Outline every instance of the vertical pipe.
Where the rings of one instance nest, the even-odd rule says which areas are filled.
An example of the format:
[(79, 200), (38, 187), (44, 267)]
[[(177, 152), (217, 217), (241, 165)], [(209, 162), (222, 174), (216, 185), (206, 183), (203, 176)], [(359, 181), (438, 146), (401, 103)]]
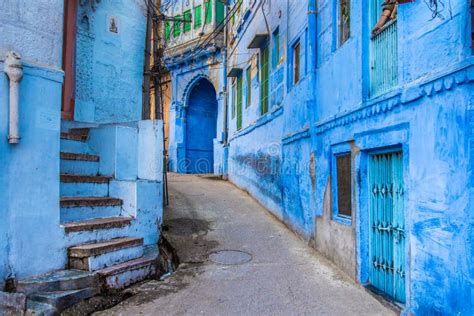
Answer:
[(10, 144), (18, 144), (20, 140), (19, 123), (19, 88), (20, 82), (23, 76), (23, 68), (21, 62), (21, 56), (17, 53), (13, 52), (9, 52), (6, 59), (5, 64), (5, 72), (10, 80), (9, 87), (9, 131), (8, 140)]
[[(227, 48), (228, 44), (228, 24), (225, 20), (224, 34), (224, 38), (223, 61), (223, 77), (224, 75), (223, 82), (223, 142), (225, 147), (229, 146), (228, 145), (228, 117), (227, 119), (228, 113), (228, 80), (227, 76), (228, 60), (228, 52)], [(228, 2), (229, 1), (225, 0), (224, 7), (224, 16), (227, 20), (228, 8)]]

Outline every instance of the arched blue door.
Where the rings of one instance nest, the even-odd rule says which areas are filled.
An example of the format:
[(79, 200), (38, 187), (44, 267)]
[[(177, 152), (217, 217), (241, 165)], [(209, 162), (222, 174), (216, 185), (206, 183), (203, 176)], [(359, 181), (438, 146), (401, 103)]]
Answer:
[(213, 173), (213, 141), (216, 136), (217, 114), (217, 102), (215, 89), (211, 83), (205, 79), (201, 79), (194, 86), (189, 96), (186, 112), (186, 173)]

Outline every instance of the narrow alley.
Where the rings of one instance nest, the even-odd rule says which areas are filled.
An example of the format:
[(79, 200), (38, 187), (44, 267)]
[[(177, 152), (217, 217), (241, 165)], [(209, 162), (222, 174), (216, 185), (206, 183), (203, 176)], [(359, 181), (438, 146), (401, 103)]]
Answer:
[(165, 211), (164, 219), (165, 235), (176, 249), (181, 262), (177, 272), (164, 281), (149, 281), (135, 286), (136, 295), (109, 310), (97, 313), (98, 315), (316, 315), (390, 315), (394, 313), (361, 287), (357, 285), (282, 224), (248, 195), (230, 183), (211, 176), (171, 174), (170, 179), (170, 205)]

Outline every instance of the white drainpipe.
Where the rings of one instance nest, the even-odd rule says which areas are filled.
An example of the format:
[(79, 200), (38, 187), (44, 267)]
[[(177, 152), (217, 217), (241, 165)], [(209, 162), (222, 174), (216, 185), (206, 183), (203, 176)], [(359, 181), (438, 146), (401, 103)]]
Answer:
[(9, 101), (9, 132), (8, 139), (10, 144), (15, 144), (19, 143), (20, 139), (19, 126), (19, 88), (20, 82), (23, 76), (23, 68), (21, 62), (21, 56), (17, 53), (11, 51), (7, 55), (5, 63), (5, 72), (10, 80)]

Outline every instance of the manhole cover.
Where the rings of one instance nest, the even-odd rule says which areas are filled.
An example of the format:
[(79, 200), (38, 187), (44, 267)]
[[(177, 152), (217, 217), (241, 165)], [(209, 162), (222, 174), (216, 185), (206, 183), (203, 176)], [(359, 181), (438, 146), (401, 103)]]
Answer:
[(218, 264), (227, 265), (240, 265), (248, 262), (252, 260), (252, 256), (248, 253), (242, 251), (232, 250), (221, 250), (223, 251), (218, 251), (211, 253), (209, 257), (210, 261), (211, 261)]

